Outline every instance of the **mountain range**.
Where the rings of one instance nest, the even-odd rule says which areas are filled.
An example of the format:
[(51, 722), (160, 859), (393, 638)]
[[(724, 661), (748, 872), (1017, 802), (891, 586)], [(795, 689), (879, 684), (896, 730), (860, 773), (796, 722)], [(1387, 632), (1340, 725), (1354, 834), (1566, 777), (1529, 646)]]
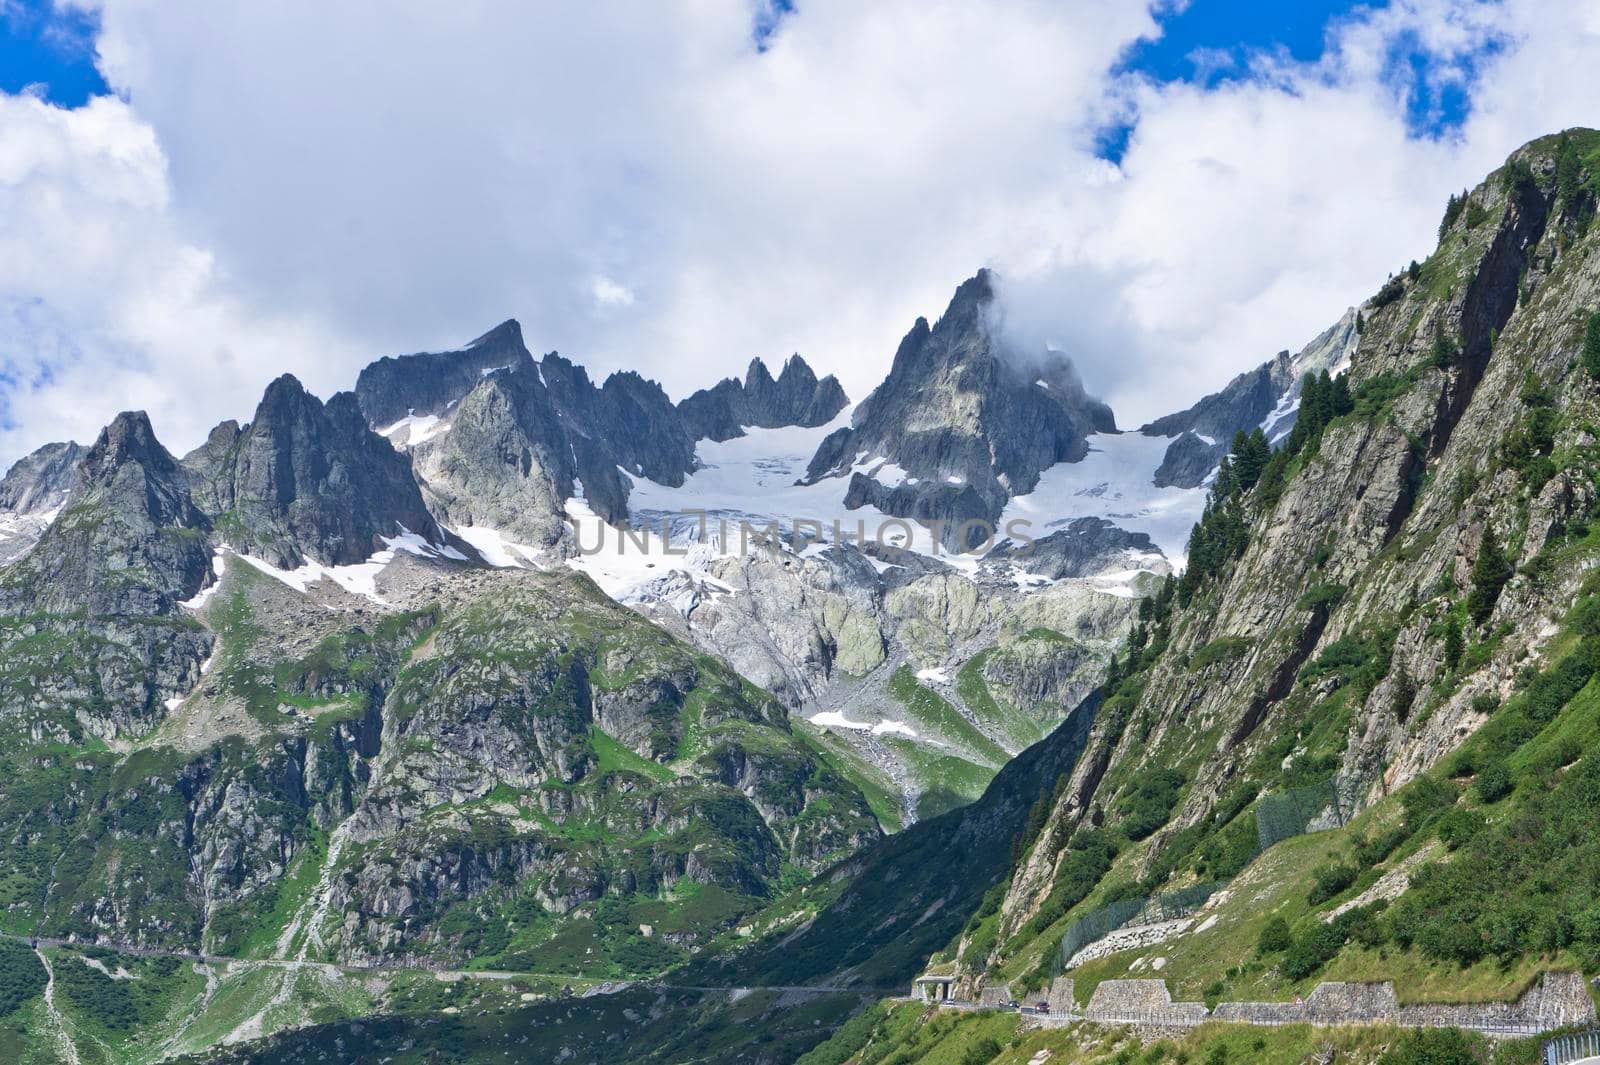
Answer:
[[(868, 1002), (930, 968), (968, 996), (1089, 995), (1100, 983), (1161, 974), (1178, 997), (1288, 1000), (1322, 979), (1395, 979), (1409, 1001), (1430, 1000), (1454, 972), (1474, 998), (1513, 998), (1545, 972), (1594, 966), (1591, 745), (1598, 734), (1593, 580), (1600, 267), (1592, 221), (1600, 194), (1600, 134), (1575, 130), (1529, 144), (1447, 208), (1437, 246), (1295, 353), (1281, 352), (1181, 411), (1124, 432), (1063, 352), (1022, 350), (1006, 332), (987, 269), (960, 284), (942, 317), (912, 324), (880, 385), (857, 403), (794, 354), (774, 377), (764, 362), (679, 401), (633, 371), (600, 382), (554, 351), (536, 358), (511, 320), (455, 351), (383, 357), (325, 402), (288, 375), (270, 383), (249, 423), (223, 422), (189, 455), (172, 455), (142, 412), (121, 413), (90, 444), (48, 444), (0, 479), (0, 1010), (0, 1056), (39, 1061), (316, 1060), (339, 1040), (371, 1040), (359, 1060), (471, 1060), (567, 1017), (574, 1033), (537, 1051), (560, 1061), (653, 1060), (796, 1060), (880, 1061), (863, 1051), (967, 1036), (907, 1026), (904, 1010)], [(1123, 903), (1184, 897), (1207, 913), (1082, 952), (1084, 922)]]

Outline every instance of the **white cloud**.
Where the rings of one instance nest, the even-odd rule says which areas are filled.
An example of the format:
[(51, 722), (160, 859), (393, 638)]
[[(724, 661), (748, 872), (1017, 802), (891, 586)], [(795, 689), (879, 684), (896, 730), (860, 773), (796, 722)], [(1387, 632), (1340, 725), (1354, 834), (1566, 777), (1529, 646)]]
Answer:
[(596, 305), (601, 308), (615, 308), (632, 306), (635, 301), (635, 295), (630, 289), (605, 276), (598, 276), (592, 281), (591, 290)]
[[(20, 428), (0, 435), (0, 459), (46, 437), (89, 434), (121, 406), (147, 405), (168, 442), (185, 447), (219, 417), (246, 415), (264, 382), (287, 368), (326, 395), (379, 353), (453, 345), (514, 314), (534, 348), (558, 348), (598, 371), (637, 366), (681, 394), (736, 370), (752, 355), (800, 351), (860, 396), (877, 381), (914, 316), (941, 312), (955, 284), (986, 262), (1005, 272), (1013, 326), (1074, 352), (1090, 387), (1108, 394), (1126, 425), (1165, 412), (1280, 349), (1301, 344), (1429, 244), (1445, 194), (1479, 178), (1519, 142), (1562, 125), (1594, 123), (1596, 15), (1578, 3), (1400, 2), (1336, 26), (1334, 53), (1314, 66), (1257, 56), (1252, 80), (1208, 90), (1109, 77), (1125, 46), (1155, 29), (1146, 9), (1120, 0), (1021, 0), (981, 6), (955, 0), (811, 0), (756, 52), (750, 0), (624, 5), (523, 4), (257, 5), (105, 0), (99, 46), (105, 75), (125, 97), (68, 114), (31, 99), (0, 100), (0, 339), (13, 374), (34, 382), (10, 400)], [(1473, 54), (1490, 35), (1507, 43), (1485, 66), (1473, 116), (1456, 136), (1439, 142), (1411, 138), (1387, 50), (1404, 33), (1437, 52)], [(1139, 116), (1121, 169), (1093, 158), (1093, 133), (1114, 113)]]
[(14, 457), (50, 439), (90, 440), (118, 409), (147, 408), (170, 445), (197, 444), (208, 426), (226, 415), (248, 415), (266, 382), (287, 368), (326, 390), (344, 381), (353, 352), (316, 325), (293, 315), (259, 313), (234, 292), (210, 253), (177, 237), (164, 158), (152, 129), (116, 98), (100, 98), (78, 111), (55, 108), (30, 95), (0, 96), (0, 367), (8, 386), (0, 387), (0, 457)]

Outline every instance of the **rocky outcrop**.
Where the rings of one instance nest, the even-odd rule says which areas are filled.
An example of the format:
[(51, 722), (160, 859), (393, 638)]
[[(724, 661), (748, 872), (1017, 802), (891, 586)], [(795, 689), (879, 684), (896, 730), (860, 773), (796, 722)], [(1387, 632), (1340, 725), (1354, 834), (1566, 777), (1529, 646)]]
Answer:
[(1059, 462), (1080, 460), (1087, 452), (1086, 436), (1097, 431), (1116, 431), (1110, 408), (1088, 396), (1068, 357), (1060, 352), (1017, 351), (992, 322), (994, 291), (986, 269), (961, 285), (936, 327), (921, 318), (900, 344), (888, 378), (855, 409), (851, 427), (828, 436), (807, 469), (807, 483), (834, 477), (849, 477), (845, 504), (852, 508), (870, 505), (896, 517), (950, 523), (940, 541), (960, 551), (987, 539), (978, 528), (961, 529), (963, 522), (995, 523), (1009, 498), (1032, 491), (1042, 471)]
[(0, 512), (18, 515), (28, 515), (59, 508), (66, 501), (77, 481), (79, 464), (86, 453), (86, 448), (72, 442), (46, 444), (16, 462), (0, 481)]
[(537, 547), (553, 547), (566, 533), (562, 504), (573, 495), (578, 471), (566, 432), (551, 406), (536, 372), (525, 369), (493, 374), (476, 386), (452, 412), (452, 430), (413, 449), (413, 464), (433, 512), (448, 526), (489, 526), (517, 542)]
[(158, 441), (144, 412), (119, 414), (84, 456), (73, 500), (26, 557), (0, 574), (0, 611), (149, 616), (173, 613), (176, 602), (197, 592), (209, 569), (208, 521), (193, 505), (185, 472)]
[(522, 367), (533, 361), (523, 342), (520, 324), (509, 319), (457, 351), (384, 357), (361, 370), (354, 392), (363, 417), (375, 428), (385, 428), (409, 416), (443, 416), (487, 375), (498, 369)]
[(78, 468), (85, 451), (79, 444), (69, 442), (47, 444), (16, 462), (0, 482), (0, 566), (19, 558), (30, 549), (44, 530), (69, 500), (78, 480)]
[(1295, 421), (1300, 389), (1305, 373), (1335, 372), (1347, 364), (1359, 345), (1358, 313), (1353, 307), (1336, 323), (1293, 356), (1286, 350), (1257, 368), (1238, 375), (1220, 391), (1207, 396), (1189, 408), (1148, 423), (1138, 431), (1148, 436), (1176, 437), (1155, 473), (1155, 485), (1189, 488), (1202, 484), (1230, 449), (1235, 433), (1261, 428), (1274, 443), (1288, 434)]
[(1055, 580), (1090, 576), (1112, 568), (1126, 569), (1130, 554), (1158, 557), (1160, 553), (1147, 534), (1127, 532), (1104, 518), (1082, 517), (1066, 521), (1055, 531), (1037, 538), (1031, 544), (1004, 540), (985, 556), (987, 562), (1013, 562), (1024, 572)]
[(216, 428), (204, 446), (185, 460), (221, 536), (242, 553), (254, 555), (288, 570), (311, 560), (330, 566), (363, 562), (404, 530), (438, 543), (442, 535), (423, 501), (407, 459), (368, 427), (354, 395), (341, 392), (325, 405), (287, 374), (270, 384), (249, 425), (236, 429), (230, 422)]
[(678, 404), (677, 409), (693, 439), (726, 440), (743, 435), (746, 427), (820, 426), (830, 422), (849, 402), (838, 380), (832, 374), (819, 381), (805, 360), (795, 353), (785, 363), (776, 381), (760, 358), (751, 361), (744, 382), (728, 377), (709, 390), (698, 391)]

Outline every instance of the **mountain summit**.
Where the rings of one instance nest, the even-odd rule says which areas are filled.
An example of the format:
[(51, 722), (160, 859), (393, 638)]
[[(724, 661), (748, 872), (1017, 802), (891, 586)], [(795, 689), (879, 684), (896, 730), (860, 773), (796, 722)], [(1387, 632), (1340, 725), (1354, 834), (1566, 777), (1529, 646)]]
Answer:
[(1087, 395), (1068, 355), (1055, 351), (1018, 352), (993, 325), (994, 287), (987, 269), (962, 284), (935, 327), (920, 317), (898, 347), (888, 378), (857, 407), (850, 425), (825, 439), (807, 467), (807, 482), (847, 476), (850, 506), (869, 505), (896, 517), (952, 523), (943, 539), (946, 545), (962, 551), (986, 539), (976, 529), (961, 534), (958, 524), (970, 521), (996, 523), (1009, 498), (1032, 491), (1042, 471), (1058, 463), (1080, 460), (1088, 453), (1087, 437), (1094, 432), (1117, 432), (1111, 408)]

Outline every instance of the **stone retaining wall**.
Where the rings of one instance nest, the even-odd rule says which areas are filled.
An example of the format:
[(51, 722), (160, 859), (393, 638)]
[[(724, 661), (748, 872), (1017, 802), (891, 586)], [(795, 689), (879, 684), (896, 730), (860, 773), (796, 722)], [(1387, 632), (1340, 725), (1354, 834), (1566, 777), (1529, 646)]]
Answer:
[(1204, 1003), (1174, 1002), (1164, 980), (1107, 980), (1098, 985), (1085, 1011), (1085, 1016), (1091, 1020), (1100, 1019), (1119, 1020), (1143, 1014), (1185, 1015), (1194, 1017), (1197, 1022), (1209, 1015)]
[(1550, 1030), (1571, 1025), (1594, 1024), (1597, 1012), (1581, 974), (1568, 972), (1547, 973), (1514, 1003), (1399, 1005), (1392, 983), (1322, 983), (1301, 1003), (1263, 1002), (1221, 1002), (1211, 1014), (1215, 1019), (1251, 1024), (1311, 1023), (1321, 1025), (1387, 1023), (1410, 1027), (1450, 1027), (1483, 1028), (1509, 1026)]
[(1074, 980), (1069, 977), (1056, 977), (1052, 981), (1047, 994), (1047, 1001), (1051, 1012), (1068, 1012), (1076, 1009), (1076, 1003), (1074, 985)]
[(994, 986), (986, 986), (980, 990), (978, 1004), (983, 1007), (1005, 1007), (1013, 998), (1009, 985), (1001, 984)]

